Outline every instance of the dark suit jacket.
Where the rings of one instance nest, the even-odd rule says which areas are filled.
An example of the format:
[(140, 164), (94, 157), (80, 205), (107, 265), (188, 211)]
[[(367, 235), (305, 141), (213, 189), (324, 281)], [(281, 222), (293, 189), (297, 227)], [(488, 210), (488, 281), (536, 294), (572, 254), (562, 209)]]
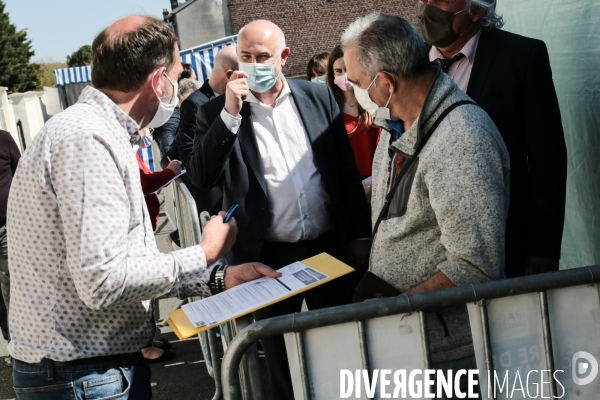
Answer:
[(558, 101), (554, 87), (547, 49), (542, 41), (521, 36), (500, 30), (482, 32), (476, 52), (467, 92), (490, 116), (503, 136), (511, 158), (510, 206), (507, 225), (506, 260), (506, 272), (508, 277), (524, 275), (524, 261), (529, 255), (559, 260), (565, 209), (567, 155)]
[[(220, 183), (223, 188), (223, 208), (236, 204), (241, 205), (235, 217), (239, 230), (236, 242), (227, 258), (232, 264), (258, 260), (269, 220), (267, 191), (261, 159), (253, 126), (249, 103), (244, 102), (241, 112), (242, 122), (237, 134), (233, 134), (225, 125), (219, 114), (224, 108), (225, 97), (221, 96), (201, 107), (198, 113), (196, 134), (193, 151), (190, 159), (188, 173), (195, 184), (209, 187)], [(309, 138), (314, 156), (315, 163), (331, 201), (334, 223), (343, 243), (353, 239), (369, 237), (371, 233), (370, 212), (340, 111), (330, 90), (325, 86), (299, 80), (288, 79), (287, 83)]]
[(174, 144), (176, 137), (178, 128), (180, 121), (180, 111), (179, 107), (176, 107), (170, 119), (163, 125), (155, 129), (153, 135), (154, 140), (158, 143), (161, 153), (161, 157), (160, 164), (163, 169), (170, 163), (169, 158), (172, 160), (179, 159), (177, 148)]
[[(196, 90), (182, 102), (180, 114), (181, 114), (178, 133), (175, 144), (178, 150), (180, 160), (189, 172), (189, 161), (193, 146), (196, 127), (197, 110), (204, 104), (216, 97), (207, 79), (200, 89)], [(190, 192), (195, 200), (198, 211), (208, 211), (212, 216), (222, 210), (222, 191), (220, 185), (207, 188), (202, 188), (192, 184), (188, 184)]]

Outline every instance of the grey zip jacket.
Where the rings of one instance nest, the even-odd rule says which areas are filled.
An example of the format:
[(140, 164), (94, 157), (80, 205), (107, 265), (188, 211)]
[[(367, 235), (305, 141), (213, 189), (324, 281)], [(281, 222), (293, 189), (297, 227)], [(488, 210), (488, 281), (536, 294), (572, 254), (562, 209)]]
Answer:
[[(426, 143), (417, 158), (398, 185), (386, 218), (382, 221), (375, 236), (371, 256), (370, 271), (404, 293), (441, 271), (457, 286), (504, 278), (504, 256), (505, 232), (509, 194), (509, 156), (501, 135), (488, 115), (478, 106), (469, 104), (457, 107), (447, 115)], [(471, 99), (439, 68), (418, 120), (397, 140), (390, 144), (390, 131), (383, 129), (374, 158), (372, 184), (372, 221), (374, 225), (383, 206), (392, 181), (392, 158), (396, 153), (403, 157), (403, 162), (414, 155), (416, 146), (443, 111), (453, 103)], [(441, 314), (448, 327), (450, 335), (446, 337), (439, 318), (433, 313), (427, 316), (432, 362), (454, 361), (472, 355), (473, 349), (466, 305), (443, 310)]]

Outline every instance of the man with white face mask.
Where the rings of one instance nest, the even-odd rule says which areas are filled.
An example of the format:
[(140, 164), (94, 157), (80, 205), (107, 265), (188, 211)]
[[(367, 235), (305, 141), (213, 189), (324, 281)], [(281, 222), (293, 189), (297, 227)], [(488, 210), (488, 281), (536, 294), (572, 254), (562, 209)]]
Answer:
[(224, 224), (223, 215), (214, 216), (204, 229), (202, 244), (167, 254), (160, 253), (156, 245), (140, 182), (139, 168), (130, 143), (139, 140), (140, 128), (163, 125), (177, 102), (177, 77), (182, 70), (175, 35), (166, 23), (150, 17), (133, 16), (118, 20), (99, 34), (92, 44), (92, 87), (85, 88), (76, 104), (52, 118), (36, 136), (21, 159), (14, 178), (8, 204), (9, 263), (12, 283), (9, 323), (12, 336), (8, 349), (13, 359), (14, 386), (17, 397), (30, 399), (129, 398), (151, 398), (150, 372), (139, 351), (153, 338), (154, 330), (150, 300), (168, 294), (175, 296), (208, 295), (263, 276), (278, 277), (278, 273), (259, 263), (231, 266), (223, 273), (213, 265), (233, 244), (237, 230), (235, 220)]
[[(200, 107), (193, 151), (187, 170), (193, 183), (205, 186), (220, 184), (223, 189), (224, 209), (236, 203), (240, 205), (236, 215), (239, 231), (237, 242), (226, 256), (229, 262), (237, 263), (256, 259), (276, 269), (322, 252), (327, 252), (358, 267), (366, 264), (371, 240), (357, 240), (370, 237), (370, 217), (366, 198), (338, 106), (327, 87), (302, 80), (286, 80), (282, 71), (290, 54), (282, 30), (270, 21), (257, 20), (247, 25), (239, 33), (237, 51), (240, 70), (233, 73), (224, 95)], [(257, 312), (254, 317), (261, 319), (300, 311), (303, 297), (311, 309), (350, 303), (353, 291), (352, 282), (349, 277), (340, 279)], [(277, 399), (293, 399), (292, 389), (284, 343), (282, 336), (262, 341), (273, 388), (273, 397)]]
[[(417, 293), (504, 278), (504, 235), (508, 207), (509, 157), (502, 138), (488, 115), (470, 100), (438, 66), (429, 62), (426, 47), (416, 29), (405, 20), (391, 15), (375, 13), (353, 22), (341, 36), (348, 79), (353, 83), (356, 96), (361, 105), (376, 117), (376, 124), (389, 127), (382, 131), (373, 164), (372, 187), (372, 217), (374, 232), (370, 272), (403, 294)], [(466, 305), (442, 310), (439, 316), (428, 314), (428, 329), (433, 369), (450, 370), (475, 368)], [(394, 131), (394, 124), (401, 124), (400, 138)]]

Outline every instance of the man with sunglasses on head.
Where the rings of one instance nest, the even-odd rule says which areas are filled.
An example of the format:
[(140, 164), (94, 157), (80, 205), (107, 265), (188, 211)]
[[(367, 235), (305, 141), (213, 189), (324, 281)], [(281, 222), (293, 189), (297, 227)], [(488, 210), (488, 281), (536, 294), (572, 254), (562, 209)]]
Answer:
[(429, 54), (430, 60), (439, 62), (442, 68), (466, 94), (487, 112), (498, 128), (506, 144), (511, 160), (510, 204), (506, 233), (506, 274), (508, 278), (558, 270), (565, 210), (567, 155), (558, 101), (553, 83), (547, 48), (544, 42), (514, 34), (501, 29), (505, 21), (496, 12), (496, 0), (421, 0), (417, 16), (419, 28), (426, 42), (432, 45)]

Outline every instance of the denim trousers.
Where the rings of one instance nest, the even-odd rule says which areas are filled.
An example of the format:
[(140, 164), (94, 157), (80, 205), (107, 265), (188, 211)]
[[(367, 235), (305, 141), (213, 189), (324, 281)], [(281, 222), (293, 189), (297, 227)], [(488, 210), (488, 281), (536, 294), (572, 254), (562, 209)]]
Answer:
[(13, 386), (19, 400), (54, 400), (61, 399), (78, 400), (117, 399), (142, 400), (151, 399), (152, 395), (150, 380), (151, 370), (143, 360), (125, 368), (120, 361), (109, 361), (95, 362), (91, 360), (89, 364), (73, 366), (55, 367), (53, 379), (49, 379), (48, 368), (33, 365), (14, 359), (13, 364)]

